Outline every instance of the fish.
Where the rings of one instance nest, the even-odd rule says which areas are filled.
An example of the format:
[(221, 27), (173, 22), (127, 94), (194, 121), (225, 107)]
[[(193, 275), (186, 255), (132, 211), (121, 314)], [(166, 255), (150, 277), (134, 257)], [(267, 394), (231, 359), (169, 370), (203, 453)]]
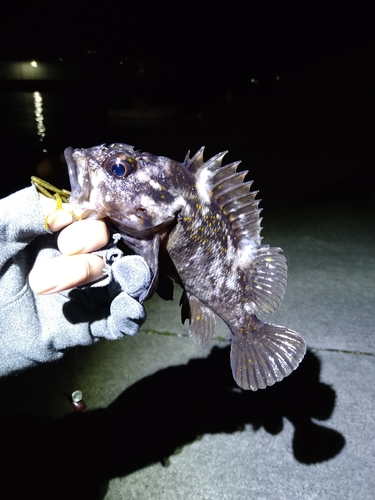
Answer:
[(252, 181), (244, 181), (248, 171), (238, 171), (239, 161), (221, 165), (227, 151), (221, 152), (204, 162), (204, 147), (191, 157), (189, 151), (183, 162), (137, 150), (125, 143), (115, 143), (107, 146), (103, 144), (89, 148), (66, 148), (65, 153), (71, 187), (70, 204), (84, 210), (87, 217), (106, 218), (118, 231), (127, 246), (145, 259), (152, 272), (153, 277), (149, 288), (139, 299), (141, 304), (156, 292), (164, 298), (173, 298), (173, 281), (182, 287), (183, 293), (180, 301), (182, 323), (189, 319), (189, 337), (198, 344), (207, 344), (215, 335), (216, 314), (226, 323), (231, 333), (230, 363), (234, 379), (240, 388), (254, 391), (265, 388), (283, 379), (296, 369), (306, 353), (306, 342), (297, 332), (285, 327), (262, 321), (258, 315), (273, 313), (282, 302), (287, 281), (287, 268), (286, 259), (280, 248), (262, 244), (260, 210), (256, 191), (251, 190)]

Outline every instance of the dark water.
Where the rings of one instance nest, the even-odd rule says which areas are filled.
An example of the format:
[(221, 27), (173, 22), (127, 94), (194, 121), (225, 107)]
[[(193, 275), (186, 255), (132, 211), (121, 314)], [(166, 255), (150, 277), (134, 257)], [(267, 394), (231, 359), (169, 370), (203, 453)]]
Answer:
[[(69, 187), (63, 152), (66, 147), (90, 147), (101, 143), (124, 142), (143, 150), (182, 161), (187, 151), (196, 152), (202, 145), (206, 146), (206, 158), (224, 150), (229, 150), (227, 161), (243, 160), (240, 168), (250, 170), (249, 177), (255, 179), (254, 188), (259, 189), (265, 206), (275, 203), (296, 202), (309, 198), (339, 196), (345, 199), (354, 187), (358, 197), (374, 196), (371, 179), (374, 168), (375, 148), (375, 75), (368, 70), (367, 59), (356, 60), (316, 69), (304, 74), (295, 75), (267, 87), (261, 85), (238, 93), (229, 91), (210, 98), (208, 94), (196, 100), (187, 90), (174, 97), (173, 105), (147, 102), (125, 87), (119, 86), (111, 88), (84, 82), (55, 84), (48, 86), (36, 83), (20, 90), (0, 87), (0, 143), (2, 180), (0, 184), (1, 197), (29, 185), (31, 175), (37, 175), (60, 187)], [(37, 99), (41, 108), (36, 116)], [(44, 127), (42, 134), (38, 127)]]

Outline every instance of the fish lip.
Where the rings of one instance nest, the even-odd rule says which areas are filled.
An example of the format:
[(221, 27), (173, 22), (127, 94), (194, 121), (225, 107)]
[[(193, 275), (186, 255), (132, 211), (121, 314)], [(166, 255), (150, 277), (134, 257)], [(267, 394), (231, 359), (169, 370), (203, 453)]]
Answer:
[(69, 179), (71, 186), (71, 191), (73, 191), (74, 187), (74, 186), (78, 185), (77, 170), (76, 165), (73, 159), (73, 155), (74, 149), (71, 147), (67, 147), (64, 151), (64, 156), (67, 164), (68, 170)]
[(89, 201), (90, 183), (89, 173), (87, 167), (80, 167), (74, 157), (75, 154), (83, 152), (82, 150), (71, 148), (73, 147), (67, 147), (64, 152), (65, 159), (67, 164), (71, 190), (70, 201), (71, 204), (79, 204), (81, 205)]

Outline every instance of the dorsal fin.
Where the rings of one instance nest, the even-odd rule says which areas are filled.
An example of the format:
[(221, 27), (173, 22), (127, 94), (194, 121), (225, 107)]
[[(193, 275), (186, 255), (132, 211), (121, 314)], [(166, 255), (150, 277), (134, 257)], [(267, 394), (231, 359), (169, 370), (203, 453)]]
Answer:
[[(251, 287), (251, 297), (256, 307), (256, 311), (260, 313), (267, 314), (274, 312), (281, 304), (285, 291), (287, 279), (287, 266), (285, 256), (280, 253), (282, 249), (275, 247), (270, 247), (267, 245), (260, 245), (256, 250), (251, 260), (244, 264)], [(243, 248), (242, 251), (246, 261), (246, 252), (253, 250), (251, 246)]]
[(258, 192), (250, 190), (253, 181), (243, 182), (248, 172), (237, 172), (237, 168), (240, 162), (233, 162), (224, 166), (220, 166), (225, 153), (220, 153), (203, 164), (203, 147), (191, 160), (187, 159), (187, 164), (196, 179), (198, 193), (206, 203), (211, 197), (215, 200), (226, 219), (234, 237), (240, 265), (246, 273), (251, 290), (250, 294), (257, 311), (267, 314), (276, 310), (282, 301), (286, 285), (287, 275), (286, 258), (280, 254), (282, 249), (261, 245), (261, 221), (259, 205), (260, 200), (255, 199)]
[(240, 161), (233, 162), (226, 165), (222, 166), (222, 161), (227, 151), (222, 152), (214, 156), (205, 162), (203, 158), (204, 148), (203, 146), (191, 159), (189, 151), (186, 156), (183, 165), (188, 168), (195, 178), (199, 195), (207, 202), (211, 197), (216, 201), (222, 212), (227, 218), (229, 224), (239, 245), (244, 241), (251, 239), (255, 245), (260, 245), (261, 219), (259, 215), (261, 211), (258, 207), (260, 200), (255, 200), (258, 191), (252, 192), (250, 190), (253, 181), (244, 182), (245, 177), (249, 171), (240, 172), (236, 172)]

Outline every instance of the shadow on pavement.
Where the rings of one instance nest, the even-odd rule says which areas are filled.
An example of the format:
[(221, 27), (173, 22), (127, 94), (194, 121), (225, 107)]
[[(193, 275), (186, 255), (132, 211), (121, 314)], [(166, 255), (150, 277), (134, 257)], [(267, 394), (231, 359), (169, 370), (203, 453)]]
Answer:
[(330, 459), (339, 453), (345, 444), (345, 438), (337, 431), (314, 423), (311, 419), (328, 420), (335, 406), (335, 392), (331, 387), (319, 381), (320, 363), (316, 355), (309, 351), (298, 370), (281, 383), (256, 393), (241, 391), (233, 381), (229, 366), (229, 348), (214, 347), (208, 358), (191, 360), (188, 364), (164, 369), (139, 381), (127, 389), (107, 408), (88, 411), (82, 414), (73, 413), (56, 420), (37, 416), (19, 415), (0, 417), (0, 462), (0, 498), (25, 498), (35, 494), (39, 498), (99, 499), (105, 497), (105, 489), (110, 479), (123, 476), (158, 461), (166, 465), (170, 456), (177, 450), (204, 434), (240, 432), (249, 423), (255, 431), (261, 427), (274, 436), (283, 430), (283, 417), (291, 421), (295, 428), (293, 447), (295, 458), (301, 463), (312, 464)]

